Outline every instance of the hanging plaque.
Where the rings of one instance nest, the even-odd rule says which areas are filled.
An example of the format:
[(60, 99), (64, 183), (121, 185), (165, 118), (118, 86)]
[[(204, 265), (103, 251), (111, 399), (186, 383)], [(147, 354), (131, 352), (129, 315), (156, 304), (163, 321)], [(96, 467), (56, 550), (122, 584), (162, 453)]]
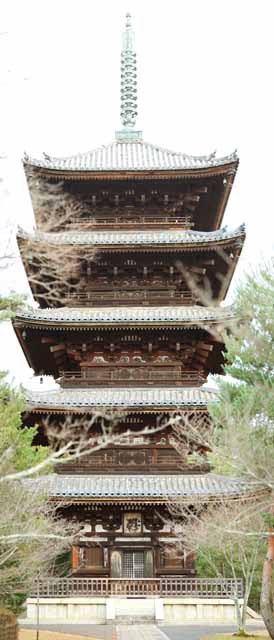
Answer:
[(129, 534), (133, 534), (142, 533), (142, 519), (141, 514), (135, 513), (125, 513), (124, 516), (124, 533)]

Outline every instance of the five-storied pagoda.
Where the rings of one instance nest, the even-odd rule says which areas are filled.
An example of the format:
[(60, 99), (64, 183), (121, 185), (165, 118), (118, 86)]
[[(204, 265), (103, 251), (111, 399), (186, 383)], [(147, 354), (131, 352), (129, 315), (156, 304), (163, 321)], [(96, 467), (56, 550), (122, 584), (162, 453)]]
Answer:
[[(232, 310), (220, 305), (225, 296), (245, 238), (243, 226), (231, 231), (220, 227), (238, 166), (237, 153), (220, 158), (214, 154), (196, 157), (172, 151), (144, 141), (141, 132), (135, 129), (137, 111), (136, 90), (136, 57), (129, 14), (124, 34), (121, 61), (121, 119), (123, 126), (112, 143), (88, 152), (62, 158), (45, 156), (40, 160), (25, 155), (25, 171), (39, 178), (45, 187), (57, 183), (81, 205), (76, 216), (60, 223), (58, 231), (35, 231), (31, 238), (39, 252), (39, 242), (48, 243), (55, 259), (55, 248), (73, 246), (81, 259), (80, 274), (71, 273), (72, 288), (61, 289), (58, 304), (50, 308), (46, 290), (43, 298), (33, 275), (28, 234), (18, 231), (19, 245), (34, 296), (41, 307), (18, 311), (14, 327), (29, 364), (37, 375), (52, 374), (58, 381), (58, 388), (28, 393), (27, 423), (61, 421), (67, 416), (78, 418), (106, 411), (118, 414), (120, 433), (129, 430), (131, 435), (81, 459), (58, 465), (49, 480), (50, 493), (67, 515), (85, 523), (85, 534), (72, 551), (73, 576), (138, 580), (195, 575), (194, 559), (186, 553), (180, 558), (170, 551), (172, 532), (165, 521), (167, 499), (182, 495), (188, 504), (197, 497), (236, 496), (239, 492), (239, 482), (210, 473), (205, 450), (195, 464), (188, 448), (183, 458), (173, 446), (172, 428), (152, 429), (175, 413), (183, 412), (191, 419), (201, 415), (207, 416), (207, 405), (216, 395), (204, 386), (209, 373), (222, 373), (223, 346), (217, 332), (233, 315)], [(151, 434), (139, 434), (146, 427), (152, 428)], [(210, 292), (211, 300), (207, 305), (205, 291)], [(94, 250), (94, 257), (88, 259), (88, 250)]]

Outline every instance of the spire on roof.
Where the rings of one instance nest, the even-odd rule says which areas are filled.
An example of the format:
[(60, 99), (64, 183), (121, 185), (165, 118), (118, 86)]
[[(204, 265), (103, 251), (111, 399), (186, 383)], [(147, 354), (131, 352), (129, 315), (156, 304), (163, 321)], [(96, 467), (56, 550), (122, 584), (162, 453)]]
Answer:
[(137, 75), (136, 54), (134, 51), (134, 33), (131, 24), (131, 13), (126, 13), (126, 24), (122, 39), (121, 66), (121, 112), (120, 110), (121, 121), (124, 127), (122, 131), (115, 132), (117, 140), (140, 139), (142, 136), (141, 132), (133, 130), (133, 128), (136, 122), (137, 112)]
[(122, 42), (121, 65), (121, 120), (123, 125), (127, 128), (131, 128), (135, 125), (137, 113), (137, 78), (136, 55), (134, 51), (134, 34), (131, 25), (131, 16), (128, 12), (126, 15), (126, 27), (123, 36)]
[[(131, 14), (127, 12), (126, 17), (126, 28), (124, 32), (123, 31), (122, 42), (122, 47), (123, 49), (122, 56), (124, 51), (129, 51), (134, 54), (136, 59), (136, 54), (133, 53), (134, 49), (134, 42), (135, 38), (133, 30), (131, 24)], [(135, 71), (136, 73), (136, 69), (135, 67)]]

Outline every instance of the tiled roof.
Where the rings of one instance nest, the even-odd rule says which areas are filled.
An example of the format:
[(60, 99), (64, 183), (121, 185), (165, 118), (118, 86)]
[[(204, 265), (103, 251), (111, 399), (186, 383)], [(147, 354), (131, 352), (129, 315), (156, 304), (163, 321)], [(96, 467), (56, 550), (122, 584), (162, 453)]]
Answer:
[(55, 233), (45, 233), (36, 231), (33, 235), (25, 232), (21, 229), (18, 230), (18, 237), (27, 239), (38, 242), (40, 241), (47, 242), (54, 244), (99, 245), (128, 245), (171, 244), (194, 245), (210, 244), (227, 240), (233, 240), (245, 235), (245, 226), (242, 225), (233, 231), (229, 231), (225, 228), (217, 231), (207, 232), (203, 232), (187, 230), (166, 230), (144, 231), (70, 231)]
[(88, 475), (84, 476), (52, 474), (36, 481), (53, 497), (59, 498), (86, 499), (117, 499), (121, 498), (146, 499), (184, 498), (207, 499), (224, 496), (232, 499), (244, 494), (253, 493), (252, 486), (239, 479), (212, 474), (198, 475), (112, 475), (105, 476), (101, 475)]
[(27, 404), (29, 409), (61, 409), (78, 410), (83, 409), (83, 412), (90, 408), (91, 410), (95, 407), (119, 408), (150, 407), (158, 407), (163, 408), (167, 407), (176, 408), (184, 406), (199, 406), (206, 407), (209, 403), (217, 400), (217, 396), (216, 392), (202, 388), (178, 388), (159, 388), (155, 387), (151, 388), (146, 387), (144, 388), (109, 388), (65, 389), (62, 388), (44, 391), (26, 391)]
[(55, 157), (44, 154), (42, 158), (38, 159), (25, 154), (24, 161), (27, 164), (52, 170), (69, 171), (67, 172), (79, 171), (83, 172), (98, 171), (104, 171), (181, 170), (186, 170), (205, 169), (229, 164), (238, 160), (236, 151), (227, 156), (219, 158), (213, 153), (209, 155), (201, 156), (193, 156), (177, 152), (171, 151), (141, 140), (133, 141), (116, 141), (112, 143), (84, 153), (79, 153), (66, 157)]
[(94, 323), (98, 324), (129, 323), (133, 323), (139, 325), (154, 323), (158, 324), (167, 323), (175, 324), (178, 323), (184, 323), (190, 325), (211, 322), (224, 322), (236, 317), (231, 307), (204, 307), (198, 306), (181, 306), (173, 307), (169, 306), (155, 307), (114, 307), (70, 308), (66, 307), (50, 309), (40, 309), (30, 308), (18, 309), (16, 316), (16, 320), (29, 320), (38, 322), (55, 323), (60, 325), (69, 324), (79, 324), (90, 325)]

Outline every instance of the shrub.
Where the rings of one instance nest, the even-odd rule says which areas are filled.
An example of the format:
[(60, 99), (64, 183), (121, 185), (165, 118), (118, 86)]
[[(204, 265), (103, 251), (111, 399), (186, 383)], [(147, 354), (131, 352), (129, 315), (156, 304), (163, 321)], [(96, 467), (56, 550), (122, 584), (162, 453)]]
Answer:
[(26, 600), (28, 596), (27, 594), (19, 593), (13, 593), (5, 597), (1, 598), (0, 610), (3, 606), (3, 608), (7, 609), (12, 612), (18, 617), (18, 616), (22, 615), (25, 610), (25, 606)]

